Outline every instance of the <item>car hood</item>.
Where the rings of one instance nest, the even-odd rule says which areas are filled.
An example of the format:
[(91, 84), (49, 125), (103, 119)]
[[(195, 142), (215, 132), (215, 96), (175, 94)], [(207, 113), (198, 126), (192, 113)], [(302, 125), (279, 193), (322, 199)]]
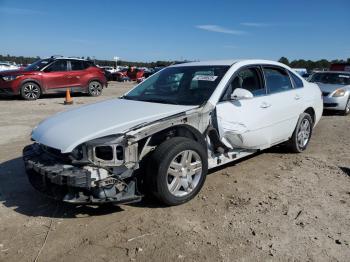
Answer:
[(338, 84), (329, 84), (317, 83), (317, 84), (321, 90), (323, 92), (327, 92), (329, 93), (335, 91), (336, 89), (343, 88), (349, 88), (349, 86), (342, 85)]
[(32, 132), (32, 139), (39, 143), (46, 145), (46, 146), (58, 149), (63, 153), (71, 152), (75, 147), (90, 140), (110, 135), (124, 133), (130, 129), (138, 125), (145, 124), (195, 108), (196, 106), (188, 106), (154, 103), (121, 99), (113, 99), (59, 113), (41, 122)]
[(0, 75), (2, 76), (17, 75), (30, 75), (41, 74), (41, 72), (39, 71), (27, 71), (19, 69), (15, 70), (11, 69), (11, 70), (0, 71)]

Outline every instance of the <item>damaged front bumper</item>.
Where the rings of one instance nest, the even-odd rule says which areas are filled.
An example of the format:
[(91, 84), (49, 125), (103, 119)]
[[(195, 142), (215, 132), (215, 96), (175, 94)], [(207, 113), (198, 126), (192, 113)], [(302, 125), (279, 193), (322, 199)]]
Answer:
[(27, 175), (30, 182), (34, 188), (52, 198), (66, 202), (78, 204), (99, 204), (111, 202), (116, 203), (128, 203), (140, 201), (142, 196), (137, 193), (136, 178), (131, 178), (124, 180), (119, 179), (118, 177), (105, 174), (103, 179), (99, 180), (96, 179), (96, 174), (92, 175), (93, 172), (104, 173), (109, 172), (105, 169), (83, 165), (72, 165), (68, 157), (65, 156), (59, 157), (44, 150), (41, 145), (36, 143), (26, 146), (23, 150), (23, 158)]

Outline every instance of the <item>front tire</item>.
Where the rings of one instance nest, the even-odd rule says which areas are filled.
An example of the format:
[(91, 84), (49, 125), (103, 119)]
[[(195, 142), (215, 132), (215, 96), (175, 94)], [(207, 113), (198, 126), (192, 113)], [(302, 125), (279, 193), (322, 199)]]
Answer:
[(41, 90), (39, 85), (35, 83), (31, 82), (29, 82), (22, 85), (20, 93), (22, 98), (26, 100), (34, 100), (38, 99), (41, 95)]
[(102, 90), (103, 88), (102, 84), (98, 81), (94, 80), (89, 83), (88, 90), (88, 94), (91, 96), (95, 96), (93, 97), (100, 96), (102, 94)]
[(344, 110), (342, 112), (343, 115), (345, 116), (350, 114), (350, 95), (347, 102), (347, 103)]
[(182, 204), (190, 200), (198, 194), (205, 181), (208, 169), (207, 153), (203, 146), (196, 142), (190, 139), (181, 137), (176, 137), (168, 140), (159, 145), (151, 156), (148, 162), (148, 170), (147, 179), (149, 180), (152, 192), (163, 203), (170, 206)]
[(307, 113), (302, 113), (300, 116), (295, 129), (291, 138), (289, 142), (289, 146), (292, 152), (296, 153), (300, 153), (304, 151), (307, 147), (311, 138), (312, 135), (313, 123), (312, 117)]

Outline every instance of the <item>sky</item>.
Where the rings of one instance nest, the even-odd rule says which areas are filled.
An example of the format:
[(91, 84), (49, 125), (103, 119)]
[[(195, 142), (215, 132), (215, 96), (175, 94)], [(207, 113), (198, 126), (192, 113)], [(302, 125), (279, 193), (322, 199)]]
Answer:
[(244, 58), (256, 58), (277, 60), (282, 56), (292, 59), (345, 59), (350, 57), (350, 0), (321, 1), (307, 0), (253, 0), (245, 1), (223, 0), (168, 0), (135, 0), (131, 1), (95, 0), (28, 0), (24, 1), (14, 0), (0, 0), (0, 54), (47, 57), (52, 55), (81, 56), (112, 60), (116, 56), (128, 61), (189, 60), (202, 60)]

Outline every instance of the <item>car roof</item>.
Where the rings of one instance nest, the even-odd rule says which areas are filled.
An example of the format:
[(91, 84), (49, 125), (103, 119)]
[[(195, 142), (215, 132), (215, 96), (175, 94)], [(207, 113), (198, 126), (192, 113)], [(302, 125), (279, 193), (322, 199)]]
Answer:
[(350, 71), (316, 71), (313, 73), (327, 73), (342, 74), (350, 74)]
[(230, 59), (226, 60), (214, 60), (202, 61), (183, 63), (170, 66), (171, 67), (193, 66), (214, 66), (212, 65), (219, 66), (231, 66), (237, 63), (254, 64), (264, 64), (275, 65), (279, 66), (286, 67), (285, 65), (278, 62), (269, 60), (253, 59)]
[(65, 59), (68, 60), (66, 59), (73, 60), (87, 61), (89, 60), (74, 57), (57, 57), (52, 59), (57, 59), (57, 60), (61, 59)]
[(60, 56), (56, 57), (52, 56), (54, 57), (47, 57), (42, 59), (46, 59), (57, 60), (63, 59), (68, 60), (72, 60), (87, 61), (91, 61), (89, 60), (76, 57), (68, 57)]
[(189, 62), (172, 65), (171, 67), (191, 66), (208, 66), (212, 65), (223, 66), (230, 66), (239, 61), (241, 60), (237, 60), (231, 59), (233, 60), (215, 60), (203, 61)]

